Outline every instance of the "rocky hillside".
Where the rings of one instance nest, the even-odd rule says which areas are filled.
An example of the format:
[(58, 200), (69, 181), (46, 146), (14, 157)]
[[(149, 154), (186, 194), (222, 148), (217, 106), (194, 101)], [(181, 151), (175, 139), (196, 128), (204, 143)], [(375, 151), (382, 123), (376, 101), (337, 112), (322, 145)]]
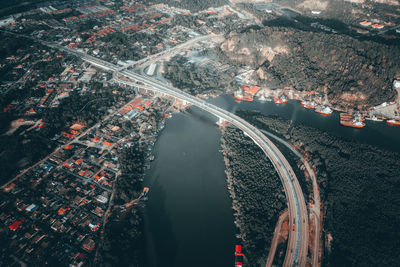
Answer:
[[(270, 14), (257, 7), (266, 3), (268, 8), (273, 10), (277, 9), (280, 10), (287, 8), (304, 15), (319, 18), (332, 19), (355, 26), (359, 26), (359, 22), (365, 19), (374, 19), (383, 23), (393, 23), (398, 24), (400, 21), (400, 1), (396, 0), (272, 0), (268, 1), (248, 0), (231, 0), (231, 2), (241, 3), (249, 9), (249, 11), (255, 12), (260, 19), (267, 19), (270, 15)], [(310, 11), (318, 11), (321, 13), (314, 14)]]
[(369, 41), (361, 41), (346, 35), (330, 34), (323, 32), (315, 32), (283, 27), (267, 27), (257, 30), (252, 30), (242, 33), (231, 33), (226, 40), (220, 47), (221, 56), (231, 63), (239, 65), (248, 65), (256, 69), (260, 84), (272, 88), (292, 87), (298, 90), (315, 90), (322, 93), (327, 91), (329, 100), (334, 105), (363, 109), (389, 101), (394, 100), (397, 94), (392, 85), (395, 75), (400, 73), (400, 61), (396, 60), (400, 57), (400, 47), (387, 45)]

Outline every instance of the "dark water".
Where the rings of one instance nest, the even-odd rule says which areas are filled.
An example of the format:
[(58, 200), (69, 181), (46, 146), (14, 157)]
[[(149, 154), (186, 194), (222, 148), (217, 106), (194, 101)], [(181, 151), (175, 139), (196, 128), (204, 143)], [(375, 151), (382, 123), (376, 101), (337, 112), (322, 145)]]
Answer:
[[(233, 256), (236, 230), (234, 226), (230, 199), (226, 187), (223, 158), (220, 152), (220, 132), (215, 123), (217, 119), (193, 106), (187, 113), (174, 114), (173, 118), (167, 120), (166, 126), (156, 144), (154, 153), (155, 159), (145, 177), (145, 186), (150, 186), (149, 199), (146, 206), (145, 227), (145, 234), (147, 242), (147, 256), (148, 266), (178, 267), (197, 266), (233, 267)], [(246, 102), (238, 103), (234, 101), (232, 96), (226, 95), (209, 101), (229, 111), (234, 112), (240, 109), (249, 110), (258, 110), (266, 115), (275, 115), (292, 120), (294, 124), (302, 124), (320, 129), (341, 137), (352, 139), (356, 142), (371, 144), (394, 151), (400, 152), (400, 127), (386, 125), (386, 123), (367, 121), (367, 126), (362, 129), (357, 129), (341, 126), (339, 122), (339, 115), (336, 111), (329, 117), (318, 114), (311, 110), (306, 110), (296, 101), (291, 101), (284, 105), (276, 105), (272, 102)]]
[(265, 115), (277, 115), (283, 118), (291, 120), (293, 124), (301, 124), (323, 130), (340, 137), (354, 140), (354, 142), (363, 143), (374, 145), (388, 150), (400, 152), (400, 126), (392, 126), (388, 125), (384, 122), (377, 122), (366, 120), (366, 127), (359, 129), (341, 126), (339, 122), (339, 112), (333, 112), (331, 116), (324, 116), (314, 112), (313, 110), (308, 110), (303, 108), (298, 101), (290, 100), (287, 104), (281, 105), (277, 105), (273, 102), (256, 102), (243, 102), (239, 103), (235, 101), (231, 95), (225, 95), (209, 101), (212, 103), (229, 111), (234, 112), (239, 109), (244, 110), (256, 110)]
[(179, 267), (200, 266), (232, 267), (234, 263), (235, 227), (233, 221), (232, 203), (228, 195), (223, 157), (220, 151), (220, 140), (221, 134), (216, 124), (216, 118), (196, 108), (191, 108), (188, 114), (174, 114), (172, 118), (167, 120), (165, 129), (161, 132), (154, 151), (155, 159), (145, 178), (145, 186), (150, 186), (149, 197), (145, 211), (145, 235), (147, 243), (147, 266), (175, 266)]

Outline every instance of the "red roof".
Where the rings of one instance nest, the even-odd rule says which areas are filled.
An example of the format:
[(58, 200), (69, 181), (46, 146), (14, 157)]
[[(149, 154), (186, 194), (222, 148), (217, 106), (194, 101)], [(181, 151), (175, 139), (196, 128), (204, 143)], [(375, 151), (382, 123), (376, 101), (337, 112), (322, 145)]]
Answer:
[(74, 134), (64, 133), (62, 134), (70, 139), (74, 137), (75, 135)]
[(15, 230), (18, 229), (20, 225), (21, 225), (24, 220), (20, 220), (22, 221), (16, 221), (12, 224), (9, 226), (10, 231), (11, 230)]
[(74, 146), (72, 145), (68, 145), (63, 148), (67, 150), (68, 150), (72, 148)]
[(64, 215), (66, 211), (66, 209), (62, 208), (61, 207), (58, 211), (58, 215)]

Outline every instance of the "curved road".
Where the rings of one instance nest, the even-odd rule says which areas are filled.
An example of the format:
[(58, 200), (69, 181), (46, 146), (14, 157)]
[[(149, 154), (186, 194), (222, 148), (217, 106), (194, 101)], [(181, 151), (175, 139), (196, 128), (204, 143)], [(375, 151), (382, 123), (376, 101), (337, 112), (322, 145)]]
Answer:
[[(306, 262), (308, 246), (308, 220), (307, 211), (303, 194), (297, 179), (290, 165), (286, 159), (274, 144), (263, 134), (256, 128), (238, 116), (186, 93), (163, 84), (158, 81), (137, 74), (131, 71), (122, 71), (121, 74), (133, 80), (153, 87), (151, 90), (177, 98), (205, 110), (222, 119), (229, 122), (239, 128), (255, 142), (264, 152), (271, 161), (276, 169), (283, 184), (288, 202), (289, 214), (291, 230), (289, 236), (288, 251), (285, 259), (284, 266), (305, 266)], [(129, 82), (118, 80), (116, 81), (127, 84)]]
[(210, 34), (208, 35), (201, 35), (193, 38), (185, 42), (166, 50), (158, 53), (139, 60), (123, 66), (119, 68), (119, 71), (121, 71), (128, 68), (146, 63), (148, 65), (155, 61), (159, 61), (161, 57), (170, 57), (180, 52), (181, 50), (191, 46), (192, 45), (200, 41), (209, 40), (215, 38), (220, 38), (224, 36), (221, 34)]
[[(313, 217), (314, 223), (314, 235), (312, 257), (312, 262), (311, 266), (316, 267), (320, 265), (320, 257), (319, 253), (321, 244), (321, 227), (322, 223), (320, 215), (321, 209), (321, 204), (320, 197), (319, 188), (317, 180), (315, 173), (306, 159), (294, 148), (287, 142), (279, 137), (275, 135), (264, 130), (260, 130), (265, 134), (275, 139), (284, 145), (294, 153), (301, 160), (305, 167), (313, 183), (313, 197), (314, 203), (310, 209), (310, 217)], [(272, 265), (266, 265), (267, 267)]]
[(146, 89), (164, 94), (176, 98), (205, 110), (222, 119), (229, 122), (239, 128), (257, 144), (271, 161), (277, 171), (283, 185), (288, 202), (290, 225), (291, 229), (289, 235), (288, 247), (285, 259), (284, 266), (306, 266), (308, 246), (308, 220), (307, 211), (303, 194), (297, 179), (289, 163), (276, 146), (259, 130), (241, 118), (225, 110), (196, 97), (169, 86), (149, 77), (141, 75), (129, 70), (118, 71), (122, 69), (111, 63), (106, 62), (80, 52), (56, 45), (48, 44), (47, 45), (57, 48), (66, 52), (71, 53), (92, 64), (106, 70), (116, 72), (135, 81), (136, 83), (124, 81), (119, 79), (114, 74), (114, 78), (120, 83), (136, 86), (146, 85)]

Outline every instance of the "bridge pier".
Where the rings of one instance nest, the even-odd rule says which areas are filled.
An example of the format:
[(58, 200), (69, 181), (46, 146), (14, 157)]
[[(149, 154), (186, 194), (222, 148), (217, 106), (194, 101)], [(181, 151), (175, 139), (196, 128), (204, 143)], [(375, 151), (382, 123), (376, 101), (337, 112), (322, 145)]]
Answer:
[(223, 128), (226, 126), (226, 124), (225, 126), (226, 120), (220, 117), (218, 117), (218, 122), (217, 120), (216, 124)]

